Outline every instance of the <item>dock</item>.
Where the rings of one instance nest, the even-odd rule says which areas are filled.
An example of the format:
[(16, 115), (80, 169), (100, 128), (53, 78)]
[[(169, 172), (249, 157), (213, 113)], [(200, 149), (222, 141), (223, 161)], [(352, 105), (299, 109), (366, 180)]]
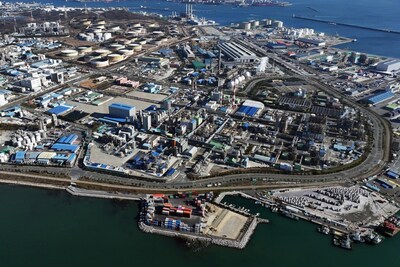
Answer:
[(301, 19), (306, 20), (317, 22), (326, 23), (334, 25), (337, 25), (349, 27), (362, 29), (374, 31), (389, 33), (396, 34), (400, 34), (400, 31), (387, 29), (383, 29), (366, 26), (359, 25), (347, 23), (338, 22), (320, 19), (307, 17), (303, 16), (293, 15), (293, 18)]

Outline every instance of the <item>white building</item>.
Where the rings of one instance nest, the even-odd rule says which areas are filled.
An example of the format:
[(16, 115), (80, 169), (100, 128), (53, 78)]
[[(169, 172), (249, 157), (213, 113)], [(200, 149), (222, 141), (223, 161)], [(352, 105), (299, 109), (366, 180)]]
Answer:
[(0, 94), (0, 106), (2, 106), (8, 103), (8, 100), (6, 100), (5, 95), (6, 94)]
[(144, 114), (143, 117), (143, 129), (146, 131), (150, 130), (152, 127), (152, 121), (151, 114)]
[(20, 82), (21, 86), (28, 88), (31, 90), (36, 92), (37, 91), (41, 90), (42, 83), (41, 82), (41, 78), (37, 77), (35, 78), (28, 78)]
[(389, 72), (394, 72), (400, 70), (400, 60), (398, 59), (388, 59), (390, 60), (383, 61), (377, 64), (376, 68), (378, 71)]

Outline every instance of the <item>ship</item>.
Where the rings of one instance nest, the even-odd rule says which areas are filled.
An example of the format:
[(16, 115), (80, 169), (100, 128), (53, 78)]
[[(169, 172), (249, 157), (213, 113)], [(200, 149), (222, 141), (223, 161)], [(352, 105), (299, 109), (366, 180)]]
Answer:
[(345, 249), (351, 250), (352, 248), (351, 242), (352, 242), (349, 236), (350, 235), (347, 235), (343, 237), (338, 236), (334, 236), (333, 240), (333, 244), (336, 246), (339, 246)]
[(283, 215), (291, 219), (295, 220), (299, 220), (299, 217), (285, 210), (283, 210), (282, 213)]
[(322, 233), (326, 235), (328, 235), (330, 232), (330, 228), (327, 226), (322, 226), (317, 228), (318, 232)]
[(374, 244), (378, 244), (382, 242), (383, 238), (381, 236), (374, 232), (370, 232), (365, 238), (365, 240), (367, 243)]
[(288, 2), (283, 2), (271, 0), (257, 0), (259, 1), (255, 1), (250, 5), (255, 6), (272, 6), (285, 7), (290, 6), (293, 4)]
[(357, 231), (353, 232), (350, 236), (350, 237), (353, 241), (362, 243), (366, 241), (364, 239), (361, 235), (359, 231)]
[(385, 220), (377, 229), (378, 231), (387, 236), (389, 236), (391, 237), (397, 234), (400, 230), (400, 218), (397, 216), (392, 216)]

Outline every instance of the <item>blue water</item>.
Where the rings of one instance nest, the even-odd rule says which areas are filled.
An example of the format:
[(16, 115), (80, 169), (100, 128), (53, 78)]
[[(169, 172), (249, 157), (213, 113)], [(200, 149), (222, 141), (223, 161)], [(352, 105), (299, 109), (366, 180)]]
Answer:
[[(395, 0), (291, 0), (293, 5), (285, 8), (279, 7), (255, 7), (241, 8), (229, 6), (195, 5), (193, 10), (197, 16), (214, 20), (223, 25), (227, 25), (251, 19), (255, 19), (272, 18), (284, 21), (285, 25), (295, 27), (306, 27), (313, 28), (318, 31), (330, 34), (338, 34), (346, 37), (359, 39), (357, 43), (346, 44), (340, 47), (361, 52), (400, 58), (400, 35), (361, 29), (349, 28), (349, 27), (296, 19), (292, 17), (293, 14), (306, 16), (329, 20), (385, 29), (400, 30), (400, 20), (399, 16), (400, 8), (400, 0)], [(126, 1), (107, 3), (87, 3), (87, 7), (128, 7), (136, 11), (140, 10), (140, 5), (153, 8), (158, 8), (161, 10), (153, 11), (164, 15), (170, 15), (172, 11), (181, 12), (185, 11), (185, 4), (167, 2), (158, 0), (130, 0)], [(66, 2), (62, 0), (53, 0), (54, 5), (59, 6), (65, 6), (84, 7), (84, 3), (72, 2)], [(40, 2), (48, 2), (52, 0), (36, 0)], [(169, 11), (163, 11), (162, 8), (169, 8)], [(316, 12), (307, 7), (312, 7)]]
[[(345, 26), (333, 25), (296, 19), (292, 17), (293, 14), (306, 16), (335, 21), (355, 24), (385, 29), (400, 30), (400, 21), (398, 14), (400, 11), (400, 1), (396, 0), (355, 0), (351, 1), (345, 0), (292, 0), (293, 6), (284, 8), (280, 7), (254, 7), (242, 8), (227, 6), (194, 5), (194, 13), (200, 17), (205, 17), (216, 21), (222, 25), (226, 25), (251, 19), (261, 19), (269, 17), (284, 21), (285, 25), (295, 27), (306, 27), (313, 28), (318, 31), (358, 39), (357, 43), (346, 44), (341, 47), (361, 52), (400, 58), (400, 35), (382, 32), (351, 28)], [(144, 6), (154, 8), (159, 8), (160, 10), (154, 11), (163, 15), (170, 15), (172, 11), (181, 12), (185, 11), (185, 4), (167, 2), (156, 0), (130, 0), (126, 1), (107, 3), (87, 3), (87, 7), (128, 7), (136, 11), (140, 10), (140, 6)], [(65, 6), (84, 7), (84, 3), (72, 2), (66, 2), (62, 0), (53, 0), (55, 6)], [(50, 2), (47, 0), (39, 0), (39, 2)], [(161, 10), (165, 8), (169, 8), (168, 11)], [(316, 12), (307, 7), (312, 7)]]

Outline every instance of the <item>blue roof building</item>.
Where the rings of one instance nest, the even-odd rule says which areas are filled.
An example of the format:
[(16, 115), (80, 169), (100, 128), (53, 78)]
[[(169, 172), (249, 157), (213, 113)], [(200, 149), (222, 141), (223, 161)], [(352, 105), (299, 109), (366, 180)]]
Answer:
[(69, 111), (74, 108), (72, 106), (64, 105), (60, 105), (58, 106), (57, 106), (47, 111), (50, 114), (61, 115)]
[(368, 98), (367, 102), (374, 105), (385, 101), (390, 99), (394, 97), (394, 93), (390, 91), (386, 91), (386, 92), (376, 94), (373, 96), (369, 98)]
[(25, 159), (25, 151), (17, 151), (15, 154), (15, 162), (18, 163), (23, 163)]
[(63, 136), (62, 137), (58, 139), (57, 143), (64, 144), (72, 144), (74, 142), (78, 139), (78, 136), (75, 134), (69, 134), (71, 135)]
[(130, 120), (133, 120), (134, 116), (135, 118), (136, 108), (133, 106), (127, 105), (119, 103), (114, 103), (110, 105), (109, 106), (109, 113), (111, 117), (120, 118), (126, 118)]
[(76, 153), (78, 151), (79, 147), (79, 145), (64, 144), (58, 143), (54, 143), (56, 144), (52, 145), (51, 149), (58, 151), (68, 151), (74, 153)]

